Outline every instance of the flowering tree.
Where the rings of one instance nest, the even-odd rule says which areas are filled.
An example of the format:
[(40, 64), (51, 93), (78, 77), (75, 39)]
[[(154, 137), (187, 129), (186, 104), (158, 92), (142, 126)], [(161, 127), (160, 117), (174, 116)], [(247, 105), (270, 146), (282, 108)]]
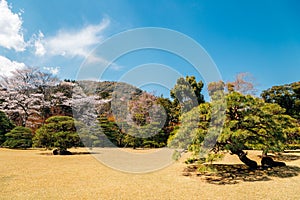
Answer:
[(99, 124), (99, 117), (102, 113), (102, 107), (107, 104), (112, 100), (108, 99), (103, 99), (98, 95), (92, 94), (96, 90), (96, 86), (87, 82), (80, 82), (75, 84), (72, 91), (72, 98), (71, 98), (63, 102), (67, 105), (71, 106), (73, 115), (76, 120), (82, 123), (77, 123), (76, 127), (79, 131), (78, 132), (81, 139), (85, 146), (91, 147), (98, 146), (103, 146), (112, 145), (105, 136), (106, 129)]
[(2, 90), (1, 93), (2, 102), (1, 105), (1, 110), (3, 110), (9, 117), (12, 120), (17, 124), (23, 126), (29, 126), (28, 121), (31, 117), (33, 118), (40, 115), (41, 106), (43, 97), (43, 94), (28, 94), (19, 93), (18, 91), (8, 90)]
[(45, 120), (45, 110), (50, 106), (49, 101), (51, 94), (51, 86), (55, 86), (59, 80), (51, 74), (42, 72), (36, 68), (29, 67), (22, 69), (18, 69), (12, 72), (13, 76), (0, 76), (1, 80), (0, 83), (1, 87), (0, 94), (1, 100), (0, 109), (4, 111), (9, 117), (11, 119), (18, 125), (31, 127), (34, 124), (29, 122), (30, 121), (36, 122), (39, 118), (41, 122)]

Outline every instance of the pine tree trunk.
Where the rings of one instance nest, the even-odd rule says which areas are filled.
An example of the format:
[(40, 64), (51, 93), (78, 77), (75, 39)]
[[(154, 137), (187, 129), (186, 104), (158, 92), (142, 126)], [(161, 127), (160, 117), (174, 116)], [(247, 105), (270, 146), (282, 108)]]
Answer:
[(237, 150), (235, 151), (231, 151), (232, 153), (237, 155), (241, 161), (245, 164), (250, 168), (253, 169), (257, 169), (257, 162), (256, 162), (252, 160), (247, 157), (247, 153), (242, 150)]

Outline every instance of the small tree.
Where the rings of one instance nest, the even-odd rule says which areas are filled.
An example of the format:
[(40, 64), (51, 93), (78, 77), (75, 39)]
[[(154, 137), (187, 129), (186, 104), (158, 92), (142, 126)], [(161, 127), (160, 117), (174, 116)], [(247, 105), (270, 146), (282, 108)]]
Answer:
[(255, 84), (255, 80), (251, 73), (245, 72), (244, 72), (242, 73), (237, 74), (235, 80), (232, 82), (228, 82), (227, 85), (226, 83), (228, 92), (236, 91), (246, 95), (247, 94), (253, 95), (256, 93)]
[(14, 128), (14, 125), (6, 115), (4, 112), (0, 111), (0, 146), (6, 139), (5, 134), (10, 131), (10, 130)]
[(64, 116), (54, 116), (47, 119), (45, 124), (40, 128), (37, 130), (35, 135), (33, 139), (34, 145), (36, 147), (44, 147), (50, 149), (54, 147), (55, 147), (62, 151), (67, 150), (67, 148), (76, 147), (81, 146), (81, 144), (79, 136), (76, 131), (76, 128), (75, 123), (76, 123), (72, 117)]
[(126, 134), (123, 134), (118, 126), (110, 116), (110, 118), (103, 114), (98, 118), (100, 128), (99, 133), (97, 139), (98, 139), (100, 143), (99, 142), (98, 146), (110, 146), (114, 145), (119, 146), (119, 147), (124, 145), (124, 135)]
[(28, 148), (32, 146), (32, 139), (33, 135), (31, 129), (19, 126), (16, 127), (6, 134), (5, 135), (7, 139), (6, 140), (3, 144), (3, 146), (11, 148), (24, 148), (24, 149)]

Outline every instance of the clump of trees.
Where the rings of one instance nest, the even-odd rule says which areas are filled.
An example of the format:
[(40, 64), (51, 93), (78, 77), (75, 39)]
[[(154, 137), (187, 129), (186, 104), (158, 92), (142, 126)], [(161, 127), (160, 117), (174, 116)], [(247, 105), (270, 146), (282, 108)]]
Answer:
[(294, 83), (277, 86), (273, 86), (270, 88), (262, 92), (261, 96), (265, 102), (270, 103), (275, 103), (279, 105), (283, 108), (285, 109), (285, 114), (289, 115), (298, 120), (300, 120), (300, 81), (298, 82), (294, 82)]
[[(264, 101), (268, 103), (277, 104), (281, 106), (284, 110), (284, 113), (292, 117), (298, 121), (298, 124), (300, 124), (300, 81), (292, 83), (278, 86), (273, 86), (270, 88), (262, 92), (261, 96)], [(294, 135), (290, 135), (291, 138), (295, 138), (295, 140), (293, 141), (289, 141), (287, 146), (291, 149), (299, 149), (300, 147), (300, 137), (299, 135), (295, 133)]]
[[(300, 133), (299, 124), (296, 119), (286, 113), (286, 109), (275, 103), (268, 103), (263, 100), (253, 96), (234, 91), (232, 88), (228, 89), (228, 93), (225, 94), (225, 83), (220, 82), (218, 83), (212, 83), (208, 86), (211, 95), (212, 101), (208, 103), (204, 103), (194, 108), (190, 112), (184, 113), (181, 117), (181, 128), (170, 138), (169, 145), (175, 147), (182, 148), (186, 148), (193, 152), (195, 157), (200, 159), (203, 154), (205, 143), (213, 141), (213, 148), (204, 153), (213, 154), (218, 154), (225, 150), (237, 155), (247, 165), (252, 168), (256, 168), (257, 164), (247, 158), (246, 153), (242, 150), (251, 149), (263, 150), (263, 155), (266, 156), (268, 152), (279, 152), (285, 149), (287, 145), (299, 142), (299, 137)], [(219, 111), (225, 105), (224, 120), (221, 116), (217, 116), (212, 107), (219, 107)], [(226, 103), (221, 104), (219, 96), (224, 93), (224, 100)], [(218, 129), (219, 134), (211, 134)], [(207, 158), (212, 156), (206, 155)]]

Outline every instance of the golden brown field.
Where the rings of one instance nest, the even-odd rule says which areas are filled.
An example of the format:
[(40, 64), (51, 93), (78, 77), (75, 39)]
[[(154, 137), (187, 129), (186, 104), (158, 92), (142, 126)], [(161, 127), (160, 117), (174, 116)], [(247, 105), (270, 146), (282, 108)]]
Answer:
[[(278, 172), (277, 176), (269, 176), (265, 179), (253, 181), (240, 181), (235, 184), (212, 184), (200, 177), (194, 176), (182, 176), (183, 171), (186, 166), (182, 161), (177, 162), (164, 169), (155, 172), (143, 174), (133, 174), (116, 171), (103, 165), (90, 154), (81, 154), (69, 156), (53, 156), (42, 150), (18, 150), (0, 149), (0, 199), (281, 199), (300, 199), (300, 194), (299, 190), (300, 182), (299, 170), (300, 164), (300, 159), (292, 159), (286, 162), (288, 166), (292, 166), (287, 174), (284, 172)], [(242, 164), (235, 156), (227, 155), (221, 163), (229, 163)], [(251, 158), (258, 159), (257, 154), (261, 153), (254, 151), (248, 154)], [(72, 149), (71, 151), (83, 152), (85, 149)], [(293, 154), (293, 158), (297, 158), (300, 154)]]

